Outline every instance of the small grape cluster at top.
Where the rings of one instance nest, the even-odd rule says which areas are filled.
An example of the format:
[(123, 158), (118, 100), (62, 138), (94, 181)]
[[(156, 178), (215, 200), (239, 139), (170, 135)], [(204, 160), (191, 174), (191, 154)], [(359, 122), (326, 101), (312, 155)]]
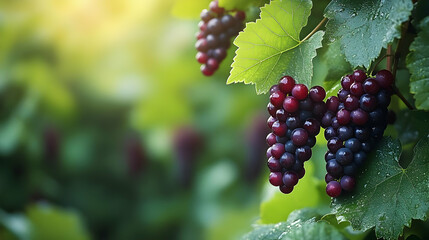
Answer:
[(376, 141), (382, 137), (388, 122), (388, 112), (387, 108), (390, 102), (392, 89), (393, 79), (392, 73), (386, 70), (379, 71), (374, 78), (368, 77), (364, 71), (360, 70), (356, 70), (350, 75), (344, 76), (341, 81), (341, 88), (336, 96), (329, 97), (326, 102), (327, 110), (321, 121), (322, 127), (326, 128), (324, 134), (327, 141), (328, 150), (325, 155), (327, 173), (325, 179), (327, 186), (326, 191), (329, 196), (334, 197), (338, 197), (342, 191), (353, 191), (356, 182), (355, 177), (358, 170), (363, 164)]
[(230, 39), (238, 34), (244, 27), (245, 13), (242, 11), (236, 11), (234, 16), (230, 15), (230, 12), (219, 6), (217, 0), (213, 0), (209, 5), (209, 10), (203, 9), (200, 15), (201, 20), (198, 25), (200, 30), (196, 36), (197, 40), (195, 47), (198, 52), (196, 56), (197, 61), (202, 64), (201, 67), (201, 72), (207, 76), (211, 76), (218, 68), (221, 61), (225, 58), (227, 53), (226, 51), (230, 46)]
[(267, 122), (272, 132), (267, 135), (266, 140), (269, 146), (267, 153), (268, 160), (267, 164), (270, 171), (269, 182), (273, 185), (279, 187), (281, 192), (286, 193), (291, 193), (298, 180), (305, 175), (304, 162), (310, 159), (312, 153), (311, 149), (316, 143), (316, 136), (320, 131), (320, 121), (324, 115), (326, 108), (324, 101), (326, 94), (324, 89), (318, 85), (309, 90), (305, 84), (295, 84), (295, 80), (289, 76), (285, 76), (280, 79), (278, 84), (273, 86), (270, 90), (270, 101), (267, 107), (270, 116)]

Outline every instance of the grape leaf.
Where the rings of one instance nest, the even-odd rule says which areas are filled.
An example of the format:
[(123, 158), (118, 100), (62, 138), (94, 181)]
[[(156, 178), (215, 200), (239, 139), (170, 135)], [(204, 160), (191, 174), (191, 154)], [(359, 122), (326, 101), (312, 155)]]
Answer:
[(337, 219), (350, 221), (353, 228), (361, 231), (365, 231), (374, 227), (377, 238), (393, 239), (397, 239), (402, 232), (404, 226), (410, 226), (412, 219), (420, 219), (424, 220), (429, 207), (429, 137), (425, 136), (417, 145), (414, 150), (414, 158), (407, 168), (403, 169), (398, 162), (401, 152), (401, 145), (398, 140), (394, 141), (390, 138), (384, 138), (372, 152), (368, 158), (369, 162), (358, 179), (357, 185), (353, 195), (344, 195), (334, 200), (333, 205), (333, 212), (337, 215)]
[(417, 140), (426, 135), (429, 134), (429, 128), (426, 126), (429, 126), (429, 113), (424, 111), (416, 111), (402, 110), (396, 114), (397, 118), (394, 125), (398, 133), (398, 137), (401, 141), (402, 144), (406, 144), (414, 142), (417, 142)]
[(314, 217), (310, 219), (305, 221), (298, 220), (292, 221), (283, 222), (276, 224), (260, 225), (256, 227), (253, 231), (245, 235), (242, 239), (254, 239), (275, 240), (279, 239), (288, 240), (315, 239), (325, 240), (336, 239), (346, 239), (337, 229), (324, 221), (316, 222)]
[(353, 69), (347, 61), (345, 61), (345, 56), (341, 50), (341, 46), (339, 42), (335, 42), (330, 45), (325, 53), (322, 57), (323, 64), (325, 64), (327, 68), (327, 73), (325, 78), (324, 85), (325, 89), (330, 89), (334, 86), (340, 82), (342, 76), (351, 73)]
[(396, 38), (400, 38), (400, 27), (402, 22), (407, 21), (413, 8), (412, 0), (393, 0), (389, 1), (369, 0), (358, 1), (350, 0), (333, 0), (325, 10), (325, 15), (329, 20), (326, 26), (327, 35), (330, 41), (334, 41), (339, 40), (347, 60), (354, 66), (364, 66), (368, 68), (373, 60), (380, 54), (381, 49)]
[(424, 110), (429, 110), (429, 68), (428, 70), (429, 62), (429, 17), (424, 18), (420, 25), (421, 30), (410, 47), (410, 52), (407, 56), (406, 60), (407, 66), (411, 74), (410, 83), (410, 90), (414, 94), (416, 108)]
[(316, 56), (316, 49), (322, 47), (321, 42), (324, 32), (318, 31), (306, 41), (299, 40), (301, 30), (307, 23), (307, 19), (310, 14), (312, 3), (310, 0), (274, 0), (269, 4), (265, 5), (261, 10), (261, 18), (254, 22), (248, 23), (244, 31), (235, 39), (234, 44), (238, 47), (227, 84), (242, 82), (255, 84), (256, 90), (258, 94), (267, 92), (272, 85), (276, 84), (281, 76), (286, 74), (294, 77), (297, 82), (310, 85), (313, 71), (312, 59)]

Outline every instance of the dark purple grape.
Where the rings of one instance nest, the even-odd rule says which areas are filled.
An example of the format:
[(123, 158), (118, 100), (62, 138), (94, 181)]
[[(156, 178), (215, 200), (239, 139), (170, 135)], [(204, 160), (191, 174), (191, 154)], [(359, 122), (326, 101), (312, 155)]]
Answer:
[(344, 102), (347, 97), (350, 93), (349, 91), (344, 89), (340, 89), (337, 95), (340, 102)]
[(327, 111), (324, 115), (321, 120), (321, 126), (325, 128), (329, 127), (331, 125), (333, 117), (334, 117), (334, 115), (331, 111)]
[(363, 110), (359, 108), (351, 112), (351, 114), (350, 114), (352, 122), (357, 125), (365, 125), (368, 121), (369, 117), (368, 113)]
[(235, 15), (236, 16), (234, 17), (240, 21), (244, 21), (246, 17), (246, 15), (244, 11), (237, 11)]
[(328, 183), (335, 180), (335, 178), (329, 174), (327, 173), (325, 176), (325, 182)]
[(276, 137), (273, 133), (269, 133), (266, 138), (266, 141), (269, 146), (271, 146), (277, 142)]
[(289, 140), (289, 138), (285, 136), (286, 137), (282, 137), (276, 136), (276, 142), (284, 144)]
[(316, 136), (320, 131), (320, 126), (319, 122), (316, 119), (312, 118), (308, 118), (304, 123), (303, 127), (307, 132), (310, 136)]
[(308, 97), (305, 99), (300, 101), (299, 106), (299, 108), (300, 110), (311, 111), (313, 110), (313, 101)]
[(214, 17), (214, 13), (206, 9), (205, 10), (204, 8), (200, 14), (201, 21), (202, 20), (205, 22), (207, 22)]
[(333, 153), (329, 151), (328, 150), (325, 154), (325, 160), (326, 162), (330, 160), (335, 159), (335, 156), (337, 156)]
[(366, 73), (362, 70), (355, 70), (352, 75), (352, 79), (356, 82), (362, 82), (367, 78)]
[(304, 162), (310, 159), (312, 154), (311, 148), (308, 146), (304, 146), (296, 149), (296, 153), (295, 154), (297, 159)]
[(289, 169), (294, 166), (295, 160), (295, 159), (294, 155), (288, 152), (285, 152), (281, 157), (279, 161), (281, 165), (284, 168)]
[(304, 100), (308, 95), (308, 87), (303, 84), (296, 84), (292, 89), (292, 96), (299, 100)]
[(354, 133), (355, 137), (362, 142), (363, 141), (367, 141), (369, 139), (371, 131), (368, 127), (358, 126), (356, 126)]
[(364, 90), (362, 84), (358, 82), (354, 82), (350, 87), (350, 93), (355, 96), (358, 97), (360, 97), (364, 92)]
[(275, 135), (280, 136), (280, 137), (285, 136), (287, 129), (287, 128), (286, 124), (282, 122), (277, 121), (275, 122), (274, 122), (272, 126), (272, 130)]
[(339, 138), (335, 137), (330, 139), (329, 139), (327, 144), (329, 151), (334, 152), (332, 153), (336, 153), (338, 150), (339, 149), (343, 147), (343, 143), (342, 142)]
[(305, 145), (308, 139), (308, 135), (307, 131), (301, 128), (296, 128), (298, 129), (293, 130), (291, 137), (292, 141), (293, 141), (294, 145), (298, 146), (302, 146)]
[(336, 112), (338, 108), (340, 102), (338, 98), (336, 96), (332, 96), (328, 98), (326, 102), (327, 110), (332, 112)]
[(292, 187), (296, 185), (297, 184), (299, 179), (297, 173), (296, 173), (292, 171), (287, 171), (283, 176), (283, 184), (288, 187)]
[(279, 186), (283, 184), (282, 177), (283, 179), (283, 176), (281, 172), (271, 172), (269, 176), (269, 182), (274, 186)]
[(345, 75), (347, 76), (342, 77), (341, 84), (342, 88), (346, 90), (349, 90), (351, 85), (353, 82), (352, 77), (351, 79), (350, 75)]
[(213, 52), (213, 57), (220, 62), (221, 61), (224, 59), (225, 59), (226, 55), (227, 54), (225, 49), (221, 47), (220, 48), (216, 48)]
[(351, 127), (346, 126), (342, 126), (337, 129), (337, 137), (342, 141), (344, 141), (352, 137), (353, 135), (353, 128)]
[(360, 151), (354, 154), (354, 163), (358, 166), (362, 166), (364, 163), (367, 157), (366, 153), (364, 151)]
[(285, 145), (285, 151), (291, 153), (295, 153), (296, 147), (293, 143), (292, 140), (290, 140), (286, 142)]
[(380, 91), (379, 91), (376, 97), (377, 98), (378, 106), (381, 107), (388, 107), (388, 106), (390, 103), (391, 99), (390, 94), (388, 94), (386, 90), (382, 90)]
[(308, 111), (300, 111), (299, 114), (299, 118), (303, 121), (308, 120), (306, 119), (312, 118), (314, 114), (312, 112)]
[(329, 127), (325, 129), (324, 135), (326, 140), (328, 140), (332, 138), (337, 136), (336, 130), (332, 127)]
[(326, 171), (332, 176), (336, 178), (338, 178), (342, 176), (343, 174), (343, 167), (334, 159), (330, 160), (326, 163)]
[(369, 142), (362, 142), (361, 146), (363, 151), (368, 153), (369, 151), (370, 153), (372, 146), (371, 148), (371, 143)]
[(394, 81), (393, 76), (391, 72), (387, 70), (382, 70), (378, 72), (377, 72), (375, 80), (377, 81), (377, 82), (381, 87), (386, 89), (392, 86), (393, 82)]
[(359, 152), (361, 149), (361, 142), (356, 138), (351, 138), (347, 140), (346, 139), (344, 146), (345, 144), (345, 147), (349, 149), (353, 152)]
[(285, 153), (285, 149), (284, 144), (278, 143), (276, 143), (271, 146), (271, 153), (274, 158), (279, 159), (280, 159), (283, 154)]
[(286, 94), (290, 94), (292, 90), (295, 85), (295, 81), (292, 77), (288, 76), (284, 76), (280, 79), (279, 83), (279, 87), (282, 92)]
[(232, 15), (227, 14), (223, 16), (222, 15), (221, 21), (223, 26), (225, 27), (229, 27), (233, 26), (235, 22), (234, 17), (230, 16)]
[(353, 153), (350, 149), (346, 148), (340, 148), (336, 153), (336, 161), (340, 164), (344, 166), (344, 165), (348, 165), (348, 164), (352, 163), (353, 159)]
[(271, 115), (267, 121), (267, 126), (271, 129), (274, 122), (278, 120), (272, 116)]
[(295, 163), (291, 170), (295, 172), (300, 172), (304, 167), (304, 163), (301, 161), (297, 159), (296, 159)]
[(380, 88), (378, 84), (375, 79), (368, 79), (364, 82), (363, 86), (364, 90), (366, 93), (374, 95), (375, 94), (379, 91)]
[(352, 95), (350, 95), (345, 99), (344, 104), (346, 110), (352, 111), (358, 108), (359, 106), (359, 99), (356, 97)]
[(287, 96), (284, 101), (283, 103), (283, 107), (287, 112), (292, 113), (297, 111), (299, 107), (299, 102), (295, 97), (291, 96)]
[(286, 125), (287, 125), (289, 129), (294, 129), (302, 126), (302, 123), (298, 117), (292, 116), (290, 117), (288, 117), (286, 121)]
[(288, 194), (292, 192), (294, 188), (295, 187), (290, 187), (283, 185), (279, 187), (280, 191), (285, 194)]
[(280, 161), (272, 157), (271, 156), (268, 160), (267, 165), (271, 172), (277, 172), (281, 171), (282, 167)]
[(285, 110), (281, 108), (282, 109), (278, 109), (276, 112), (276, 117), (279, 121), (284, 122), (287, 120), (287, 116)]
[(320, 86), (313, 86), (309, 91), (309, 96), (313, 102), (322, 102), (326, 95), (326, 93), (324, 89)]
[(339, 124), (342, 125), (346, 125), (350, 122), (351, 118), (351, 115), (349, 111), (345, 109), (341, 109), (337, 112), (336, 116), (336, 120), (337, 118)]
[(355, 183), (356, 183), (354, 178), (346, 175), (342, 177), (340, 181), (341, 188), (346, 191), (352, 191), (355, 187)]
[(369, 112), (373, 111), (377, 106), (377, 102), (376, 98), (372, 95), (369, 94), (365, 94), (361, 96), (360, 101), (360, 108), (361, 108), (366, 111)]
[(314, 136), (310, 136), (307, 141), (306, 145), (310, 147), (311, 149), (314, 145), (315, 147), (316, 141), (316, 137)]
[(205, 38), (201, 38), (203, 39), (200, 39), (196, 42), (195, 47), (199, 52), (206, 52), (208, 49), (209, 48), (207, 40)]
[(282, 107), (284, 99), (286, 98), (285, 94), (280, 91), (275, 91), (277, 92), (273, 92), (270, 96), (270, 102), (277, 108), (278, 108)]
[(336, 181), (332, 181), (328, 183), (326, 189), (326, 193), (331, 197), (335, 197), (333, 198), (340, 196), (342, 188), (341, 187), (340, 183)]

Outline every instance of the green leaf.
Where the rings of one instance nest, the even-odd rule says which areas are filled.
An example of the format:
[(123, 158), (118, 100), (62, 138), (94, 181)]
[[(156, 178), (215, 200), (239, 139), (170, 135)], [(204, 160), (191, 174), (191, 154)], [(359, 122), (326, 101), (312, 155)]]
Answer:
[(327, 66), (327, 74), (325, 78), (324, 85), (325, 89), (330, 89), (337, 84), (340, 83), (341, 77), (352, 72), (352, 68), (350, 64), (345, 60), (345, 54), (341, 51), (341, 47), (340, 42), (337, 41), (330, 45), (325, 53), (322, 58), (323, 63)]
[(261, 225), (257, 225), (253, 231), (245, 235), (242, 239), (262, 239), (266, 240), (275, 239), (288, 239), (292, 240), (311, 239), (346, 239), (336, 228), (324, 221), (315, 222), (321, 217), (320, 211), (318, 209), (306, 208), (292, 212), (287, 221), (276, 224)]
[(272, 187), (271, 184), (264, 193), (265, 198), (262, 202), (260, 207), (261, 211), (260, 215), (261, 217), (260, 222), (265, 224), (270, 223), (275, 223), (284, 221), (288, 218), (289, 214), (295, 210), (307, 207), (314, 207), (324, 203), (329, 199), (327, 195), (318, 190), (318, 181), (313, 177), (314, 173), (314, 162), (308, 161), (305, 166), (306, 170), (306, 177), (302, 178), (291, 194), (284, 194), (280, 192), (278, 188)]
[(401, 151), (401, 143), (397, 140), (395, 141), (390, 138), (383, 139), (369, 157), (367, 165), (358, 179), (357, 185), (353, 195), (345, 195), (336, 199), (333, 203), (334, 213), (337, 215), (337, 219), (350, 221), (353, 228), (361, 231), (365, 231), (374, 227), (377, 238), (392, 239), (397, 239), (402, 232), (404, 226), (410, 226), (412, 219), (425, 219), (429, 206), (429, 173), (429, 138), (425, 136), (417, 145), (414, 150), (414, 158), (407, 168), (403, 169), (398, 162)]
[(394, 125), (398, 133), (398, 137), (403, 145), (410, 143), (417, 142), (420, 138), (429, 134), (429, 112), (421, 111), (414, 111), (404, 110), (397, 113), (397, 119)]
[(429, 17), (424, 18), (420, 25), (421, 30), (410, 47), (410, 52), (406, 59), (407, 67), (411, 73), (410, 84), (410, 90), (414, 94), (416, 108), (424, 110), (429, 110), (429, 68), (428, 70), (429, 62)]
[(265, 5), (261, 10), (261, 18), (254, 22), (248, 23), (244, 31), (235, 39), (234, 44), (238, 47), (230, 75), (226, 84), (241, 82), (255, 84), (256, 90), (258, 94), (267, 92), (271, 86), (277, 83), (280, 77), (287, 74), (295, 78), (300, 83), (310, 85), (313, 72), (312, 60), (316, 55), (316, 49), (322, 47), (321, 42), (324, 32), (320, 31), (316, 33), (306, 41), (300, 41), (300, 33), (302, 29), (307, 23), (307, 19), (311, 12), (312, 2), (309, 0), (274, 0), (269, 4)]
[(354, 66), (364, 66), (368, 68), (373, 60), (380, 54), (381, 49), (396, 38), (400, 38), (400, 27), (402, 22), (407, 21), (413, 8), (412, 0), (392, 0), (388, 1), (370, 0), (355, 1), (353, 0), (333, 0), (325, 10), (325, 15), (329, 20), (326, 26), (327, 34), (331, 41), (339, 40), (347, 60)]

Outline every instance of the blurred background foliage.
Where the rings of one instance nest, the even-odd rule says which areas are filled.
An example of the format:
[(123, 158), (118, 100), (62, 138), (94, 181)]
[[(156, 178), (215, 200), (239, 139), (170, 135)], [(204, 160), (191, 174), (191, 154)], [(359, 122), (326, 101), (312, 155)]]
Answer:
[[(127, 0), (76, 0), (62, 1), (46, 0), (30, 1), (0, 1), (0, 239), (235, 239), (251, 230), (252, 223), (271, 223), (285, 220), (291, 211), (303, 207), (328, 206), (329, 199), (323, 193), (324, 161), (310, 161), (307, 166), (307, 176), (291, 195), (283, 195), (267, 183), (268, 170), (265, 166), (266, 113), (267, 96), (256, 96), (253, 86), (240, 84), (225, 86), (236, 47), (231, 47), (227, 58), (214, 76), (208, 79), (200, 73), (194, 46), (199, 12), (208, 6), (209, 0)], [(321, 83), (326, 78), (339, 79), (342, 73), (331, 72), (321, 49), (321, 56), (315, 59), (315, 81)], [(246, 12), (248, 21), (255, 20), (264, 1), (237, 1)], [(320, 20), (327, 1), (318, 1), (303, 35), (308, 33)], [(323, 158), (323, 134), (313, 152), (313, 158)], [(327, 51), (340, 51), (334, 47)]]

